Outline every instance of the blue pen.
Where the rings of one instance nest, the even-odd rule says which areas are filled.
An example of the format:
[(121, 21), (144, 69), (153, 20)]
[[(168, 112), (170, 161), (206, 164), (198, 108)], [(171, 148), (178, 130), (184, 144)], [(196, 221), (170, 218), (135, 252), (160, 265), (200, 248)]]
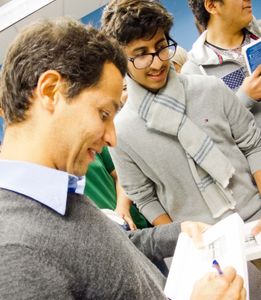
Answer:
[(223, 273), (219, 264), (217, 261), (218, 260), (213, 260), (212, 264), (212, 268), (213, 267), (218, 271), (219, 275), (222, 275)]

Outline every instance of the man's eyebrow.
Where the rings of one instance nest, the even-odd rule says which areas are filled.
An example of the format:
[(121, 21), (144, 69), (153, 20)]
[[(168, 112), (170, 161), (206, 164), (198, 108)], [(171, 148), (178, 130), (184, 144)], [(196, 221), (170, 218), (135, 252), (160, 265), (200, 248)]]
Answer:
[(135, 53), (133, 52), (137, 52), (143, 50), (147, 50), (147, 47), (142, 46), (142, 47), (135, 48), (132, 52)]
[[(148, 48), (149, 47), (142, 46), (140, 47), (138, 47), (132, 50), (134, 51), (131, 52), (137, 52), (141, 50), (147, 50)], [(162, 38), (154, 44), (156, 45), (156, 46), (162, 42), (167, 40), (166, 39), (164, 36), (163, 38)]]
[(159, 44), (166, 41), (167, 42), (166, 38), (164, 37), (162, 38), (158, 41), (157, 42), (155, 45), (157, 46)]

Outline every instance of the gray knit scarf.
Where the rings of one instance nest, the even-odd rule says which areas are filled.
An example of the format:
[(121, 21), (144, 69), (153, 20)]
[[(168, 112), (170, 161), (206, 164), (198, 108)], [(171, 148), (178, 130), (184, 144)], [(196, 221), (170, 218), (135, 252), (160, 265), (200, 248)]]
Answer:
[[(230, 162), (205, 132), (190, 120), (186, 113), (186, 105), (184, 88), (177, 78), (174, 70), (171, 68), (169, 74), (167, 85), (161, 89), (155, 94), (147, 90), (139, 108), (139, 114), (141, 118), (145, 120), (148, 128), (171, 135), (176, 136), (186, 153), (189, 165), (194, 179), (206, 203), (212, 214), (213, 218), (217, 218), (230, 209), (234, 209), (236, 203), (232, 196), (232, 192), (228, 187), (229, 181), (235, 171)], [(173, 98), (173, 90), (179, 90), (180, 99)]]

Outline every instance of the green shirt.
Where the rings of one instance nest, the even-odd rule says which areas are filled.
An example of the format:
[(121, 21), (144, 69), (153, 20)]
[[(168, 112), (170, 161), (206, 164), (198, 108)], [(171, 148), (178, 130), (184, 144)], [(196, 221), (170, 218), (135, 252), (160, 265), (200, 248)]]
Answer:
[[(115, 168), (111, 158), (107, 147), (104, 147), (102, 153), (96, 155), (96, 159), (89, 165), (88, 170), (86, 174), (86, 182), (84, 192), (84, 194), (94, 201), (99, 208), (105, 208), (114, 210), (116, 208), (117, 200), (116, 190), (114, 178), (110, 175)], [(142, 214), (140, 214), (136, 206), (132, 205), (130, 212), (134, 222), (138, 228), (145, 228), (149, 225), (147, 221)]]

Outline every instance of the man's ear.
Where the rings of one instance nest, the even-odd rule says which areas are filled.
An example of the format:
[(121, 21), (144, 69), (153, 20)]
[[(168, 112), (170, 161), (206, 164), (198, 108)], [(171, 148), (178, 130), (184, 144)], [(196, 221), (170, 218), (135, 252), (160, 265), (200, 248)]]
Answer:
[(49, 70), (43, 73), (42, 73), (38, 81), (36, 91), (38, 95), (41, 100), (41, 105), (46, 109), (52, 112), (54, 111), (54, 107), (57, 99), (56, 95), (59, 90), (61, 89), (62, 85), (62, 78), (60, 74), (57, 71), (53, 70)]
[(205, 8), (210, 15), (211, 13), (211, 15), (216, 13), (216, 10), (217, 4), (215, 0), (204, 0), (204, 4)]

